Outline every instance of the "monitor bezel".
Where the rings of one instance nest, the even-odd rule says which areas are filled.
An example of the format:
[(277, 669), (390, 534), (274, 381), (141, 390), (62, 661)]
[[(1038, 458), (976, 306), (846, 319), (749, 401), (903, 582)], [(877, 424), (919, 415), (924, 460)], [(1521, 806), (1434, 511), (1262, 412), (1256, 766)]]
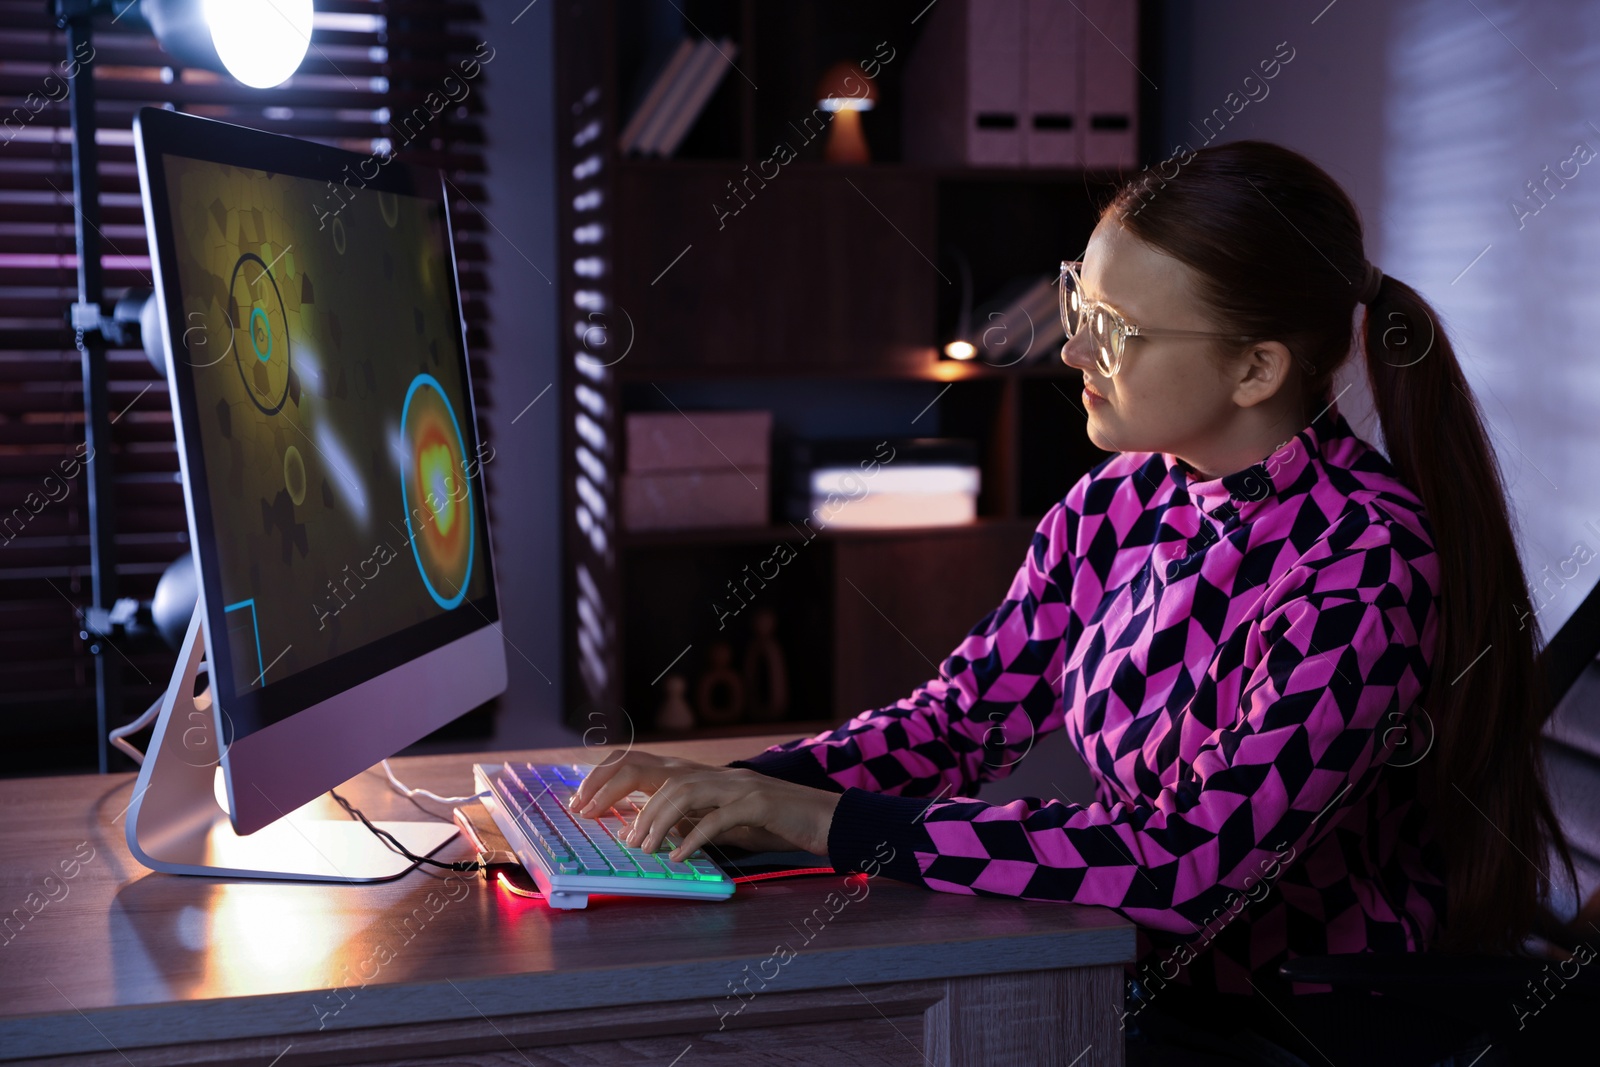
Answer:
[[(335, 181), (346, 169), (364, 179), (363, 192), (389, 192), (429, 200), (441, 208), (450, 269), (449, 307), (458, 324), (458, 353), (467, 409), (461, 428), (466, 456), (479, 457), (481, 442), (461, 300), (449, 200), (443, 173), (394, 160), (373, 166), (374, 177), (366, 179), (367, 165), (379, 158), (206, 118), (146, 106), (135, 115), (134, 135), (162, 325), (186, 510), (205, 612), (204, 625), (213, 691), (228, 720), (217, 725), (225, 745), (232, 745), (487, 627), (497, 627), (500, 618), (482, 463), (470, 478), (475, 518), (481, 531), (487, 592), (450, 610), (253, 690), (235, 692), (227, 642), (213, 643), (212, 635), (222, 633), (220, 574), (214, 552), (216, 542), (201, 434), (185, 430), (199, 425), (192, 365), (174, 354), (185, 351), (181, 289), (176, 269), (161, 269), (177, 262), (164, 159), (174, 156), (319, 181)], [(432, 725), (442, 725), (470, 708), (458, 708)]]

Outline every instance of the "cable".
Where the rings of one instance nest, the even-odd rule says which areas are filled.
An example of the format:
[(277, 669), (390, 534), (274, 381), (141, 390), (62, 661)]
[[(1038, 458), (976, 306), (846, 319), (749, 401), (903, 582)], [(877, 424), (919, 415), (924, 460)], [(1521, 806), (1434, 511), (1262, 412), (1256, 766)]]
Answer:
[[(145, 754), (124, 739), (152, 724), (159, 713), (164, 697), (158, 697), (139, 717), (132, 722), (108, 732), (108, 740), (110, 744), (126, 754), (138, 765), (142, 766)], [(209, 662), (203, 658), (195, 673), (197, 678), (202, 674), (209, 675)]]
[(387, 831), (376, 826), (358, 809), (353, 806), (335, 790), (329, 790), (330, 795), (345, 811), (358, 820), (382, 840), (394, 851), (416, 864), (426, 864), (443, 869), (462, 872), (475, 872), (483, 869), (484, 865), (481, 861), (466, 861), (444, 862), (417, 855), (408, 849)]
[(742, 875), (731, 878), (736, 883), (742, 883), (770, 879), (825, 874), (829, 875), (837, 873), (833, 867), (817, 867)]
[(125, 753), (137, 764), (142, 766), (144, 754), (124, 738), (143, 729), (151, 724), (159, 713), (163, 698), (158, 698), (139, 717), (132, 722), (108, 732), (109, 743)]
[(387, 759), (380, 762), (384, 772), (392, 788), (403, 796), (410, 798), (418, 796), (445, 804), (464, 804), (490, 795), (488, 791), (466, 796), (451, 797), (441, 796), (425, 789), (408, 787), (401, 783), (393, 773)]
[(503, 889), (516, 896), (533, 899), (544, 899), (543, 893), (535, 890), (528, 890), (514, 884), (510, 879), (504, 869), (497, 873), (496, 883)]

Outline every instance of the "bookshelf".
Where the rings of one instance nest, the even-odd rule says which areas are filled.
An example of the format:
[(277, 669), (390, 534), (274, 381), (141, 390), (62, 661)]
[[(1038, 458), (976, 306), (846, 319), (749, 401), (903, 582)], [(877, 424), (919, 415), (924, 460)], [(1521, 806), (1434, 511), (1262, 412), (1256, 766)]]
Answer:
[[(738, 56), (671, 159), (622, 155), (616, 140), (653, 73), (649, 9), (637, 0), (560, 0), (556, 13), (559, 206), (564, 604), (569, 724), (616, 741), (783, 731), (806, 734), (908, 695), (1004, 596), (1039, 519), (1102, 454), (1086, 440), (1077, 373), (1053, 355), (1008, 368), (939, 358), (962, 312), (956, 250), (969, 264), (976, 304), (1025, 271), (1046, 273), (1085, 245), (1098, 208), (1120, 176), (1106, 171), (930, 165), (900, 159), (900, 81), (927, 1), (866, 5), (708, 0), (679, 4), (688, 34), (737, 40)], [(773, 484), (781, 492), (784, 438), (953, 436), (977, 441), (983, 478), (976, 523), (937, 529), (805, 532), (783, 519), (776, 493), (769, 525), (728, 529), (624, 531), (617, 508), (626, 412), (764, 407), (774, 412)], [(774, 611), (789, 674), (790, 706), (785, 719), (702, 726), (688, 734), (665, 734), (654, 723), (667, 673), (684, 675), (692, 698), (713, 643), (726, 639), (738, 669), (753, 611), (727, 612), (729, 589), (785, 543), (790, 557), (748, 602)], [(811, 112), (817, 77), (835, 60), (883, 55), (882, 41), (895, 53), (878, 71), (879, 106), (861, 116), (874, 163), (839, 166), (822, 161), (822, 137), (804, 143), (791, 124)], [(774, 173), (765, 146), (786, 138), (799, 150)]]

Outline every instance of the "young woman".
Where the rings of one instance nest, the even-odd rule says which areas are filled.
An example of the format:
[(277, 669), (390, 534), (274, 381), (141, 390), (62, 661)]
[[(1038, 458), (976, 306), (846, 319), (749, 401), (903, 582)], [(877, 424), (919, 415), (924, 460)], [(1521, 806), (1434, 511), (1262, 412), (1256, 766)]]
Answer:
[[(1154, 1004), (1302, 1003), (1324, 991), (1288, 988), (1275, 971), (1287, 957), (1336, 953), (1516, 949), (1550, 888), (1545, 856), (1572, 864), (1541, 780), (1537, 738), (1547, 714), (1531, 631), (1517, 617), (1527, 591), (1494, 458), (1468, 385), (1438, 321), (1418, 292), (1367, 263), (1358, 214), (1342, 188), (1306, 158), (1273, 144), (1240, 141), (1196, 151), (1168, 178), (1148, 169), (1120, 190), (1101, 215), (1081, 264), (1063, 264), (1064, 363), (1081, 370), (1090, 439), (1116, 454), (1088, 473), (1042, 519), (1008, 593), (910, 697), (721, 769), (636, 751), (592, 771), (577, 796), (597, 809), (638, 788), (652, 794), (632, 832), (645, 849), (676, 829), (685, 852), (707, 841), (810, 849), (850, 872), (873, 860), (884, 875), (938, 890), (1110, 906), (1140, 926), (1125, 1024)], [(1027, 798), (996, 806), (973, 798), (979, 784), (1002, 777), (1041, 735), (1064, 728), (1096, 779), (1095, 803)], [(1332, 381), (1351, 349), (1355, 318), (1389, 458), (1359, 440), (1340, 413)]]

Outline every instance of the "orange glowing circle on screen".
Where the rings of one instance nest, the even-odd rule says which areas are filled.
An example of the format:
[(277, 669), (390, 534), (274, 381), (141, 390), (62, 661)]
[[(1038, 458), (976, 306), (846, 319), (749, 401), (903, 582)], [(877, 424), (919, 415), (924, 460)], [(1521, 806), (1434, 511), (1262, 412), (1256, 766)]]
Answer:
[(411, 546), (423, 582), (434, 601), (447, 610), (458, 606), (463, 600), (473, 564), (474, 504), (459, 424), (439, 382), (429, 374), (419, 374), (410, 384), (403, 409), (401, 430), (407, 457), (402, 475), (402, 491)]

